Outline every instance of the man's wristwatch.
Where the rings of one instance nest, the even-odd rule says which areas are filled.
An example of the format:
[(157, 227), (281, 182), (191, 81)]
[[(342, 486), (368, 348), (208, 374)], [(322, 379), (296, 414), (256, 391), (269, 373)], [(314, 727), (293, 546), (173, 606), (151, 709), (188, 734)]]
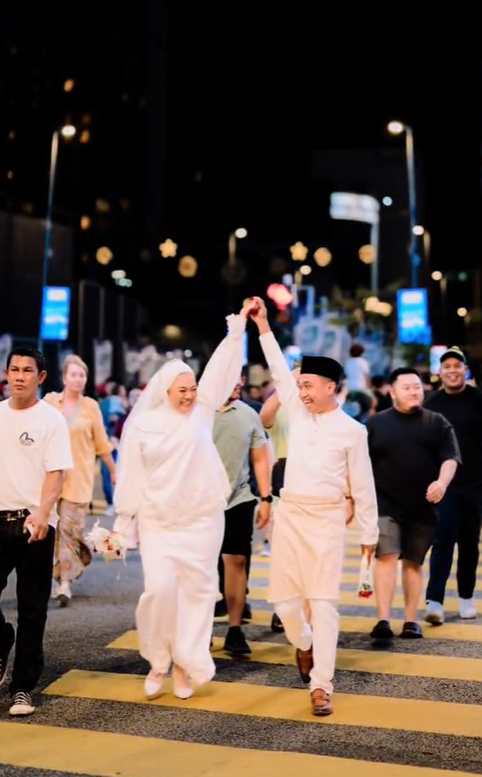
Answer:
[(272, 495), (268, 495), (268, 496), (261, 497), (260, 500), (262, 502), (266, 502), (271, 504), (273, 501), (273, 497)]

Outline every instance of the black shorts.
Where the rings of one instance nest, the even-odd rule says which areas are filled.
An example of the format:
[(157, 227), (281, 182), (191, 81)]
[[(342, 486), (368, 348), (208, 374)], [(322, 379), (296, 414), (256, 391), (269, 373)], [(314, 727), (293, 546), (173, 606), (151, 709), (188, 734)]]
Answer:
[(273, 496), (280, 496), (280, 490), (283, 488), (286, 463), (286, 458), (282, 458), (277, 460), (273, 466), (272, 471), (272, 492)]
[(423, 565), (426, 555), (433, 543), (436, 524), (424, 524), (412, 522), (408, 523), (400, 523), (388, 516), (379, 516), (379, 529), (380, 533), (375, 558), (391, 554), (398, 554), (400, 559), (405, 559), (421, 566)]
[(257, 504), (257, 500), (251, 500), (248, 502), (244, 502), (225, 511), (225, 529), (224, 538), (221, 550), (221, 554), (249, 557), (251, 553), (251, 546), (253, 534), (255, 509)]

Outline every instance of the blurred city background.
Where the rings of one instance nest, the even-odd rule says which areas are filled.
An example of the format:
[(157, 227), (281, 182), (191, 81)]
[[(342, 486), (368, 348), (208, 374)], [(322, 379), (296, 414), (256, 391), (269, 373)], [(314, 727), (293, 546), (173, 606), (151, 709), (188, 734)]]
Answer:
[[(417, 26), (418, 56), (409, 51), (410, 23), (388, 38), (383, 29), (361, 34), (355, 22), (328, 17), (313, 29), (300, 16), (252, 17), (246, 12), (158, 0), (126, 0), (121, 4), (84, 2), (57, 5), (48, 13), (44, 3), (2, 4), (0, 100), (0, 363), (13, 343), (40, 343), (50, 360), (49, 388), (59, 385), (59, 365), (68, 352), (80, 353), (91, 369), (91, 391), (111, 377), (128, 386), (143, 385), (165, 358), (182, 354), (200, 368), (225, 330), (224, 317), (255, 293), (267, 298), (278, 336), (291, 360), (299, 353), (326, 353), (345, 362), (352, 342), (362, 343), (373, 375), (383, 375), (401, 363), (417, 364), (423, 372), (437, 372), (437, 346), (456, 344), (467, 349), (473, 374), (479, 376), (481, 358), (481, 191), (480, 49), (465, 32), (466, 47), (454, 58), (445, 56), (449, 21), (439, 20), (444, 33), (434, 41), (424, 20)], [(245, 356), (252, 366), (262, 362), (254, 332), (249, 333)], [(263, 381), (262, 369), (253, 372), (251, 382)]]

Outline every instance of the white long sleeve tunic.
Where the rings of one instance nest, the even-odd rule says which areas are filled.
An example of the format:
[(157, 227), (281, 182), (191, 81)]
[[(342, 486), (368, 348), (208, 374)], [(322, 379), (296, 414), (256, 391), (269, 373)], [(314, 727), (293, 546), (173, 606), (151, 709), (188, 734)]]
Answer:
[(309, 413), (299, 397), (296, 384), (272, 332), (261, 335), (260, 342), (281, 402), (288, 415), (289, 439), (284, 484), (286, 491), (306, 497), (319, 499), (319, 503), (338, 504), (349, 494), (354, 501), (356, 518), (361, 528), (361, 544), (372, 545), (378, 541), (378, 515), (375, 489), (365, 427), (351, 418), (339, 408), (334, 411), (316, 415)]

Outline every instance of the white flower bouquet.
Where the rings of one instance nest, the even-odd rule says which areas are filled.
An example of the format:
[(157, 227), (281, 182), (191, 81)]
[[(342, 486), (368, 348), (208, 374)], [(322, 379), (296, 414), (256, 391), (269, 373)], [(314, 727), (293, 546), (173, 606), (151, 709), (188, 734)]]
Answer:
[(119, 559), (125, 560), (126, 550), (126, 542), (124, 536), (118, 532), (109, 530), (101, 526), (98, 520), (90, 532), (86, 537), (86, 542), (94, 554), (102, 556), (107, 563)]

